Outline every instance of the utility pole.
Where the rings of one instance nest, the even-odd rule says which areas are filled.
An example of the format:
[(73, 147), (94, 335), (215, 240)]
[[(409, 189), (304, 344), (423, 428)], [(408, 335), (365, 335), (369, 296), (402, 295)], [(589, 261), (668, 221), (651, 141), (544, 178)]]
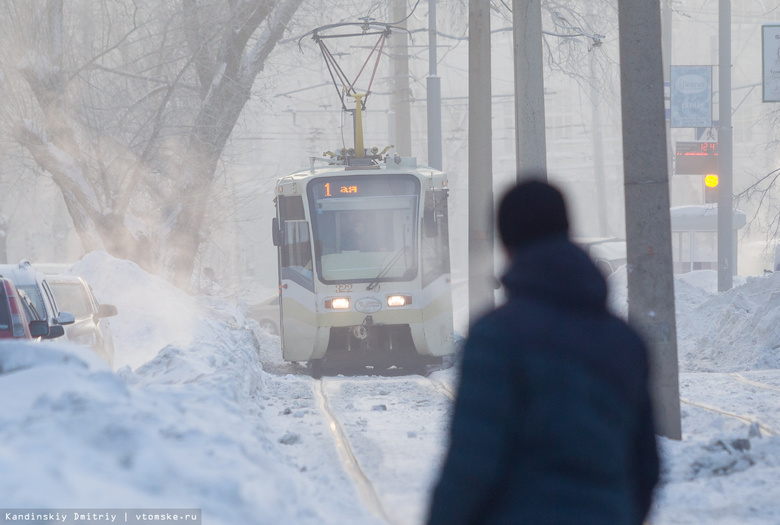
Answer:
[(442, 170), (442, 135), (441, 112), (441, 80), (437, 73), (437, 51), (436, 0), (429, 0), (429, 74), (426, 85), (427, 91), (427, 119), (428, 141), (428, 165), (437, 169)]
[(732, 209), (733, 205), (733, 163), (732, 154), (733, 150), (731, 110), (731, 5), (730, 0), (719, 0), (719, 119), (718, 142), (718, 239), (717, 243), (718, 273), (718, 292), (730, 290), (733, 283), (732, 276), (737, 271), (734, 246)]
[(618, 3), (622, 113), (628, 277), (629, 322), (645, 336), (650, 350), (650, 381), (657, 431), (670, 439), (681, 439), (681, 425), (671, 237), (670, 207), (666, 147), (660, 13), (659, 3), (642, 0), (622, 0)]
[(468, 115), (469, 121), (468, 140), (469, 144), (468, 165), (469, 171), (468, 194), (468, 220), (469, 224), (468, 255), (469, 322), (473, 324), (482, 314), (494, 307), (494, 265), (493, 258), (494, 216), (492, 162), (491, 93), (490, 0), (469, 0), (469, 104)]
[[(662, 28), (662, 41), (663, 71), (664, 87), (669, 84), (671, 97), (671, 83), (672, 47), (673, 40), (672, 35), (672, 10), (669, 4), (670, 0), (662, 0), (661, 4)], [(667, 145), (667, 167), (670, 177), (673, 172), (672, 160), (673, 156), (671, 125), (671, 114), (665, 121)], [(666, 92), (663, 97), (666, 98)]]
[(531, 177), (547, 181), (543, 68), (542, 39), (541, 0), (513, 0), (513, 20), (515, 91), (515, 142), (517, 177), (518, 182)]
[[(412, 156), (411, 139), (410, 96), (408, 55), (408, 35), (405, 31), (395, 33), (393, 42), (394, 92), (393, 96), (395, 112), (395, 150), (402, 156)], [(393, 19), (400, 21), (397, 25), (402, 28), (406, 28), (407, 9), (405, 0), (395, 0), (393, 7)]]
[(606, 184), (606, 177), (603, 150), (603, 136), (600, 115), (601, 107), (601, 95), (596, 86), (595, 52), (591, 52), (590, 61), (591, 79), (590, 83), (591, 115), (594, 180), (596, 184), (596, 205), (598, 212), (598, 217), (599, 235), (605, 237), (609, 234), (607, 213)]

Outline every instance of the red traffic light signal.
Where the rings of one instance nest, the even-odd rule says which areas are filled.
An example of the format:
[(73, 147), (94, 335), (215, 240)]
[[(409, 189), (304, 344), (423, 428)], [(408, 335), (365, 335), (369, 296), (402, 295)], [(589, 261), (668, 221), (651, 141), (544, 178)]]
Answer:
[(704, 197), (705, 203), (718, 203), (718, 188), (719, 180), (718, 175), (713, 174), (709, 174), (704, 177)]

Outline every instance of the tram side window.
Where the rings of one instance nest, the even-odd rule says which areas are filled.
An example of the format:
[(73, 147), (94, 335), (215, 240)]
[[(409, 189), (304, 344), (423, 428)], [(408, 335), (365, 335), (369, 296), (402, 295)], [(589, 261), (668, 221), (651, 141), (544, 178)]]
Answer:
[(290, 279), (308, 288), (313, 289), (311, 246), (308, 224), (305, 219), (302, 197), (286, 197), (280, 196), (279, 203), (282, 226), (281, 265), (283, 278)]
[(282, 277), (291, 279), (305, 286), (312, 284), (312, 265), (310, 241), (308, 229), (308, 223), (304, 221), (285, 221), (283, 231), (283, 243), (281, 256), (282, 273)]
[(279, 202), (280, 214), (283, 220), (305, 220), (303, 201), (302, 197), (298, 196), (293, 196), (291, 197), (281, 195), (277, 197)]
[(444, 192), (427, 191), (425, 195), (423, 223), (422, 248), (423, 286), (426, 286), (442, 275), (450, 272), (450, 265), (447, 198)]

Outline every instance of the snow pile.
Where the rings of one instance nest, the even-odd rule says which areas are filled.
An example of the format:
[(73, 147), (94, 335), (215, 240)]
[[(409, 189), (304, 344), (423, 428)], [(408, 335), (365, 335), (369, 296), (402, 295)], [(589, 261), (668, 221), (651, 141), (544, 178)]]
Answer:
[[(734, 279), (734, 286), (730, 291), (717, 293), (717, 271), (705, 270), (675, 276), (675, 303), (677, 324), (678, 350), (681, 370), (700, 371), (719, 371), (724, 372), (780, 368), (780, 273), (773, 273), (763, 276)], [(608, 278), (610, 290), (610, 308), (623, 317), (627, 317), (627, 276), (625, 266)]]
[(68, 273), (84, 277), (91, 286), (99, 303), (116, 305), (120, 315), (110, 319), (111, 328), (115, 341), (115, 367), (120, 368), (125, 365), (134, 368), (152, 359), (162, 347), (168, 344), (187, 345), (209, 331), (211, 327), (201, 325), (201, 320), (206, 316), (207, 308), (163, 279), (146, 273), (137, 265), (131, 261), (115, 259), (104, 252), (92, 252), (70, 268)]
[[(89, 280), (101, 301), (117, 304), (120, 314), (114, 322), (117, 354), (130, 353), (130, 361), (157, 354), (133, 372), (127, 365), (116, 374), (88, 350), (64, 343), (3, 342), (0, 346), (0, 462), (0, 507), (14, 508), (203, 508), (203, 523), (232, 525), (238, 523), (335, 523), (332, 504), (322, 505), (308, 482), (284, 459), (284, 445), (275, 440), (263, 413), (264, 372), (258, 357), (258, 342), (252, 331), (241, 327), (242, 319), (230, 306), (210, 297), (205, 304), (189, 298), (168, 284), (144, 273), (136, 265), (101, 254), (90, 254), (73, 270)], [(173, 342), (161, 348), (154, 346), (167, 338)], [(197, 343), (178, 344), (186, 339)]]
[(732, 371), (780, 368), (780, 279), (780, 274), (773, 274), (760, 277), (749, 277), (745, 283), (726, 292), (712, 294), (708, 300), (697, 303), (685, 303), (678, 300), (678, 306), (692, 321), (685, 323), (685, 337), (681, 338), (680, 352), (681, 360), (689, 370), (694, 370), (727, 372)]
[[(656, 491), (653, 509), (649, 521), (652, 525), (683, 524), (730, 525), (734, 524), (772, 525), (780, 523), (780, 506), (778, 502), (777, 483), (780, 476), (780, 437), (747, 439), (748, 429), (724, 432), (722, 427), (713, 438), (704, 442), (686, 437), (681, 441), (659, 440), (663, 461), (662, 482)], [(705, 414), (688, 414), (691, 426), (700, 425), (708, 420)], [(723, 418), (708, 418), (713, 430), (723, 425)]]
[[(734, 288), (724, 293), (717, 293), (717, 271), (698, 271), (675, 276), (675, 305), (677, 326), (683, 441), (673, 441), (662, 437), (659, 441), (662, 459), (662, 480), (657, 489), (649, 522), (655, 525), (676, 524), (780, 524), (780, 505), (776, 488), (780, 479), (780, 417), (777, 410), (780, 387), (780, 292), (780, 274), (734, 279)], [(610, 308), (624, 318), (627, 314), (627, 272), (624, 266), (608, 278)]]

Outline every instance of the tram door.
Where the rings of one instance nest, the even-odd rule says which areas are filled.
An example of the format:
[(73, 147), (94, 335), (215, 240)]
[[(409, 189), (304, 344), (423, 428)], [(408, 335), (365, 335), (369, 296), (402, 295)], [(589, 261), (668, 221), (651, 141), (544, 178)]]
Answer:
[(281, 331), (283, 358), (288, 361), (307, 361), (311, 359), (317, 333), (314, 285), (312, 266), (312, 249), (309, 224), (305, 217), (303, 200), (301, 196), (289, 196), (277, 195), (277, 217), (274, 221), (274, 243), (278, 248), (278, 261), (281, 320)]
[(426, 343), (431, 355), (445, 355), (452, 352), (453, 338), (452, 303), (450, 269), (450, 254), (448, 224), (447, 192), (443, 190), (425, 192), (421, 249), (422, 285), (424, 328)]

